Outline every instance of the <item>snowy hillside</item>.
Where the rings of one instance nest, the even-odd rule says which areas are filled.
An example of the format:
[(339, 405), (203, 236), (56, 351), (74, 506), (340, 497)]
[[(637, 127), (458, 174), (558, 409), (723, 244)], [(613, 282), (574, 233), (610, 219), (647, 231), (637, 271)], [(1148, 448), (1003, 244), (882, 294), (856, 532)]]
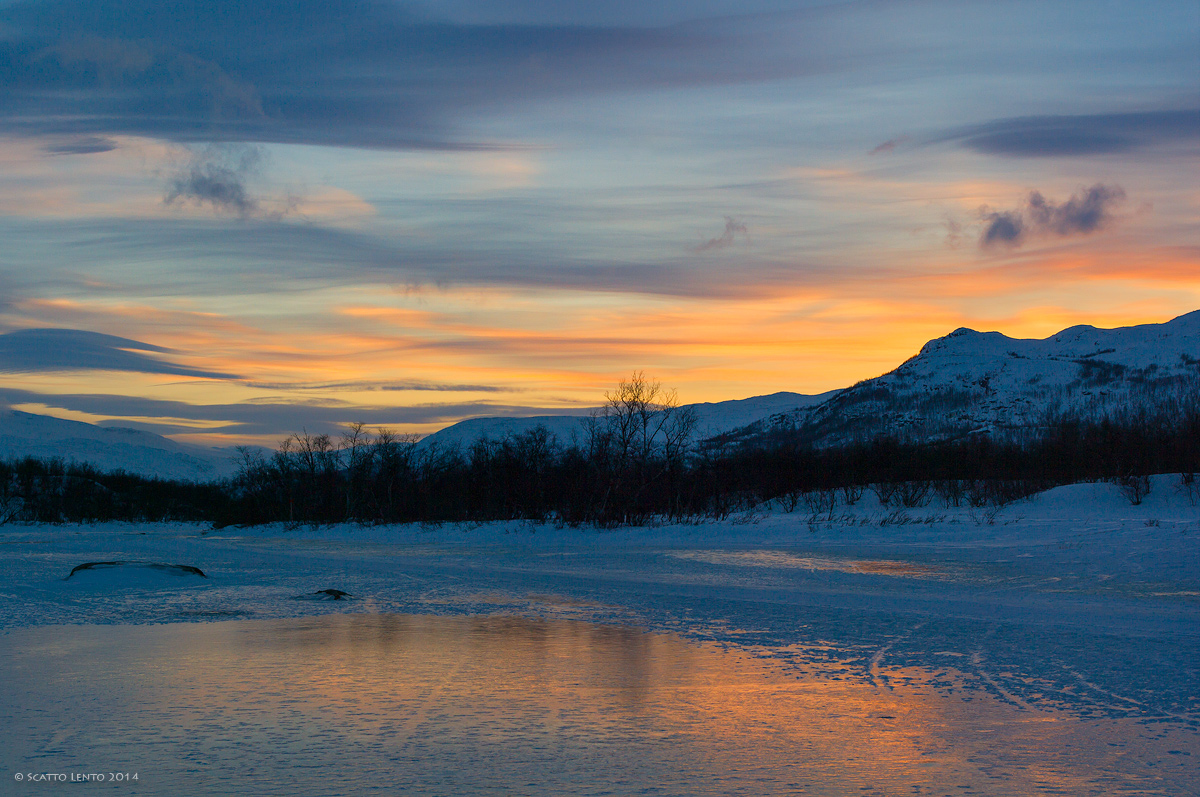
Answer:
[(799, 429), (807, 439), (824, 446), (883, 433), (911, 440), (949, 439), (968, 434), (1027, 429), (1061, 414), (1076, 414), (1086, 418), (1143, 407), (1164, 408), (1196, 397), (1200, 382), (1200, 314), (1199, 310), (1168, 322), (1105, 330), (1089, 326), (1075, 326), (1042, 340), (1014, 339), (997, 332), (982, 333), (963, 328), (927, 343), (918, 354), (890, 373), (859, 383), (812, 409), (778, 414), (737, 432), (743, 438), (782, 427)]
[[(833, 397), (839, 390), (813, 395), (784, 392), (738, 400), (685, 405), (695, 409), (698, 421), (697, 436), (707, 438), (726, 433), (768, 417), (812, 407)], [(566, 444), (583, 435), (583, 422), (591, 415), (589, 410), (578, 410), (568, 414), (512, 418), (490, 417), (465, 420), (430, 435), (421, 441), (422, 446), (437, 445), (447, 447), (468, 446), (475, 440), (485, 437), (496, 439), (530, 430), (538, 426), (544, 426)]]
[(236, 468), (231, 450), (184, 445), (153, 433), (126, 428), (100, 426), (12, 410), (2, 410), (0, 414), (0, 458), (11, 460), (27, 457), (42, 459), (61, 458), (69, 462), (88, 462), (103, 470), (121, 470), (147, 476), (200, 481), (219, 479), (231, 475)]
[[(1200, 314), (1199, 310), (1168, 322), (1107, 330), (1086, 326), (1073, 327), (1042, 340), (1014, 339), (997, 332), (982, 333), (963, 328), (927, 343), (918, 354), (889, 373), (844, 389), (814, 396), (785, 392), (739, 400), (695, 404), (699, 439), (749, 440), (778, 429), (798, 430), (806, 440), (824, 446), (886, 434), (909, 440), (945, 440), (971, 434), (1016, 431), (1032, 428), (1064, 413), (1092, 417), (1144, 407), (1162, 410), (1200, 398)], [(28, 456), (90, 462), (102, 469), (121, 469), (140, 474), (195, 480), (212, 480), (230, 475), (236, 470), (232, 450), (184, 445), (148, 432), (92, 425), (15, 411), (0, 412), (0, 458), (11, 459)], [(497, 439), (544, 425), (566, 444), (581, 438), (588, 409), (522, 418), (476, 418), (460, 422), (423, 438), (419, 446), (467, 447), (482, 436)]]

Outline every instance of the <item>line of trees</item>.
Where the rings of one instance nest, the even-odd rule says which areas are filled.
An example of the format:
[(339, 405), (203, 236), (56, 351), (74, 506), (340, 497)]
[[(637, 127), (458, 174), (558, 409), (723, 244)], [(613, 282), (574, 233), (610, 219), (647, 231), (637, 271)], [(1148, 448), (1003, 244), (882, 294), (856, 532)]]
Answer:
[(418, 445), (418, 439), (381, 430), (372, 436), (361, 424), (351, 424), (339, 441), (327, 435), (293, 434), (268, 458), (244, 448), (239, 472), (231, 484), (236, 523), (289, 522), (391, 522), (557, 518), (565, 522), (603, 525), (636, 524), (657, 516), (675, 519), (695, 511), (685, 492), (696, 428), (695, 411), (678, 405), (677, 395), (637, 372), (605, 396), (605, 406), (582, 423), (580, 437), (566, 443), (543, 426), (497, 438), (481, 437), (466, 448)]
[(1194, 475), (1200, 465), (1200, 398), (1160, 410), (1139, 408), (1097, 419), (1060, 417), (1031, 432), (1007, 439), (978, 435), (955, 441), (924, 444), (883, 437), (836, 447), (816, 448), (789, 430), (732, 445), (697, 441), (697, 415), (654, 381), (637, 372), (607, 395), (604, 407), (582, 423), (578, 435), (564, 441), (543, 426), (494, 438), (481, 438), (465, 448), (418, 444), (418, 438), (352, 424), (340, 438), (304, 432), (288, 437), (270, 457), (244, 448), (237, 476), (225, 482), (203, 485), (149, 479), (52, 462), (0, 463), (0, 521), (203, 519), (218, 524), (478, 521), (519, 519), (605, 526), (721, 516), (772, 501), (781, 507), (832, 515), (834, 505), (854, 503), (870, 488), (886, 506), (919, 507), (938, 501), (947, 506), (994, 507), (1056, 485), (1092, 480), (1114, 480), (1136, 504), (1149, 488), (1148, 473), (1177, 472), (1192, 497), (1200, 496)]
[(59, 459), (42, 460), (29, 457), (15, 461), (0, 461), (0, 524), (15, 521), (52, 523), (118, 520), (136, 521), (206, 520), (215, 521), (229, 514), (234, 505), (230, 484), (183, 482), (149, 478), (120, 471), (104, 472), (87, 463), (69, 463)]

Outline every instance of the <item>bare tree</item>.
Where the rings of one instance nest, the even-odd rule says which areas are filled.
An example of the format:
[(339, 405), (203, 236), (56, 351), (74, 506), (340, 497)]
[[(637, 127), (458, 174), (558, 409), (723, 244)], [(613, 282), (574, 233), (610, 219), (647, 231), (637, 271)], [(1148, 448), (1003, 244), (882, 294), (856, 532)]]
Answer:
[(345, 493), (347, 518), (351, 519), (362, 520), (362, 502), (365, 496), (367, 479), (369, 480), (373, 450), (370, 444), (370, 435), (364, 431), (365, 425), (359, 421), (348, 425), (340, 440), (340, 450), (344, 456), (344, 461), (348, 483)]
[(0, 483), (0, 525), (16, 520), (24, 508), (25, 504), (20, 494), (19, 487), (15, 474), (10, 477), (5, 468), (3, 483)]
[[(659, 381), (648, 379), (642, 371), (635, 371), (628, 380), (622, 380), (615, 391), (605, 393), (606, 404), (586, 421), (588, 458), (601, 473), (603, 484), (596, 512), (599, 522), (638, 522), (651, 512), (653, 506), (669, 514), (677, 512), (679, 478), (691, 449), (697, 421), (694, 409), (679, 407), (676, 390), (664, 391)], [(660, 484), (664, 500), (648, 501), (647, 492), (651, 486)]]
[(419, 438), (412, 434), (403, 435), (386, 428), (380, 428), (371, 444), (372, 448), (372, 458), (376, 476), (373, 491), (373, 498), (377, 517), (386, 520), (395, 520), (398, 516), (397, 498), (406, 482), (411, 481), (413, 475), (415, 446)]
[(1132, 505), (1140, 505), (1151, 489), (1150, 476), (1128, 473), (1112, 480)]
[(813, 521), (822, 517), (832, 521), (837, 502), (837, 491), (833, 488), (823, 488), (805, 491), (802, 496)]
[(851, 506), (861, 499), (865, 488), (859, 484), (847, 483), (841, 487), (842, 499), (847, 506)]
[(1200, 496), (1200, 484), (1197, 483), (1195, 472), (1187, 471), (1180, 474), (1179, 489), (1187, 495), (1190, 504), (1195, 506)]

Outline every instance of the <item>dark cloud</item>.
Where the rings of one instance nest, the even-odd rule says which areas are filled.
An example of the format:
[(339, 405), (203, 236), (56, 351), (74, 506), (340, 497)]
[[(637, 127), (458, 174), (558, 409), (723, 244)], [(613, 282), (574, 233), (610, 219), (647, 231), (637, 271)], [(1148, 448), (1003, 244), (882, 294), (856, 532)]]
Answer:
[[(315, 433), (339, 431), (347, 423), (362, 422), (372, 427), (412, 424), (452, 423), (465, 417), (504, 416), (519, 417), (552, 414), (556, 411), (543, 408), (475, 402), (436, 404), (402, 407), (360, 405), (341, 402), (272, 402), (199, 405), (179, 401), (99, 394), (48, 394), (0, 386), (0, 405), (22, 405), (37, 404), (56, 409), (117, 418), (104, 425), (135, 426), (161, 434), (191, 433), (285, 436), (302, 428)], [(159, 418), (212, 423), (201, 429), (165, 421), (161, 424), (126, 422), (123, 418)]]
[(986, 226), (980, 240), (981, 246), (988, 247), (999, 245), (1015, 246), (1019, 244), (1024, 236), (1024, 222), (1020, 213), (1015, 211), (1005, 212), (987, 212), (981, 215)]
[(1060, 205), (1056, 205), (1046, 200), (1040, 192), (1035, 191), (1030, 194), (1027, 212), (1038, 227), (1061, 236), (1092, 233), (1111, 221), (1111, 208), (1125, 199), (1125, 193), (1121, 187), (1098, 184), (1070, 197), (1068, 201)]
[(245, 218), (260, 214), (260, 203), (247, 189), (247, 180), (257, 173), (261, 159), (260, 149), (253, 147), (243, 147), (233, 151), (226, 147), (209, 147), (195, 154), (188, 165), (169, 180), (163, 203), (167, 205), (189, 203), (209, 206), (219, 214), (230, 213)]
[(1065, 202), (1058, 204), (1048, 200), (1038, 191), (1031, 191), (1023, 208), (1006, 211), (982, 210), (980, 216), (985, 225), (979, 244), (986, 249), (998, 245), (1015, 246), (1022, 243), (1027, 234), (1065, 237), (1091, 234), (1107, 226), (1113, 219), (1113, 208), (1124, 200), (1126, 192), (1119, 186), (1110, 186), (1098, 183), (1073, 195)]
[(69, 329), (24, 329), (0, 335), (0, 372), (19, 373), (88, 370), (122, 371), (220, 379), (232, 379), (233, 375), (191, 368), (141, 353), (170, 354), (171, 350), (125, 338), (86, 331)]
[(83, 136), (67, 140), (47, 143), (44, 148), (47, 153), (54, 155), (69, 155), (92, 154), (107, 152), (116, 149), (116, 143), (110, 139), (99, 136)]
[[(399, 289), (491, 285), (697, 297), (741, 297), (770, 295), (781, 285), (794, 285), (801, 279), (842, 279), (845, 269), (833, 264), (798, 262), (792, 257), (747, 256), (735, 273), (719, 258), (699, 258), (688, 252), (666, 253), (659, 259), (580, 256), (569, 241), (560, 247), (498, 242), (479, 233), (468, 238), (444, 236), (433, 242), (350, 230), (253, 218), (234, 226), (215, 219), (21, 220), (19, 224), (0, 224), (9, 253), (36, 250), (15, 270), (0, 265), (0, 281), (7, 279), (13, 296), (30, 295), (69, 283), (96, 295), (224, 295), (235, 281), (240, 292), (301, 292), (332, 285), (391, 284)], [(534, 219), (547, 212), (545, 204), (531, 203), (532, 213), (514, 200), (508, 208)], [(86, 279), (68, 266), (86, 249), (90, 259)], [(153, 265), (164, 250), (172, 253), (172, 267), (166, 270)], [(568, 213), (568, 201), (555, 206), (555, 212)]]
[(484, 392), (489, 393), (516, 392), (522, 389), (487, 385), (459, 384), (446, 384), (415, 380), (394, 382), (363, 382), (286, 383), (246, 382), (247, 386), (256, 388), (285, 391), (360, 392), (378, 391), (387, 392)]
[(693, 248), (694, 253), (727, 248), (732, 245), (738, 235), (745, 237), (748, 232), (747, 225), (731, 217), (726, 217), (724, 230), (720, 236), (708, 240)]
[(27, 0), (0, 7), (0, 126), (28, 134), (96, 135), (122, 133), (147, 135), (178, 141), (246, 141), (384, 147), (467, 149), (488, 145), (458, 140), (455, 133), (461, 113), (555, 96), (633, 87), (693, 85), (758, 79), (781, 69), (766, 58), (735, 53), (730, 46), (733, 36), (718, 25), (646, 27), (607, 25), (468, 24), (439, 21), (396, 2), (377, 0), (198, 0)]
[(1200, 108), (1130, 113), (1120, 113), (1068, 116), (1043, 116), (1003, 119), (964, 129), (934, 140), (955, 141), (977, 152), (994, 155), (1025, 157), (1056, 156), (1078, 156), (1123, 153), (1160, 144), (1182, 141), (1200, 142)]

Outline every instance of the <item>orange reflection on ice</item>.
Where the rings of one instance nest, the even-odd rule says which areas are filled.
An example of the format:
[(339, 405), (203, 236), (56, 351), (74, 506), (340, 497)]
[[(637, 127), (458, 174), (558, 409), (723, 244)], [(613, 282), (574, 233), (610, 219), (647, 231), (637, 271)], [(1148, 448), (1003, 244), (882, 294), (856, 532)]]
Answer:
[(936, 567), (898, 560), (863, 560), (800, 556), (782, 551), (758, 550), (741, 551), (713, 550), (676, 551), (667, 555), (676, 558), (704, 562), (717, 565), (727, 565), (840, 572), (937, 579), (948, 577), (944, 571)]
[(133, 764), (147, 774), (141, 790), (166, 794), (187, 776), (190, 790), (239, 794), (357, 793), (385, 784), (395, 793), (642, 793), (648, 790), (672, 794), (1047, 794), (1098, 795), (1128, 789), (1147, 794), (1181, 794), (1197, 784), (1195, 773), (1166, 755), (1167, 748), (1200, 753), (1195, 734), (1118, 720), (1088, 721), (1006, 705), (980, 694), (969, 702), (941, 691), (926, 671), (889, 670), (887, 688), (834, 672), (789, 676), (749, 656), (626, 628), (507, 617), (340, 615), (307, 619), (157, 626), (20, 629), (9, 634), (15, 652), (0, 669), (30, 687), (1, 705), (12, 718), (0, 737), (16, 759), (64, 763), (64, 756)]

